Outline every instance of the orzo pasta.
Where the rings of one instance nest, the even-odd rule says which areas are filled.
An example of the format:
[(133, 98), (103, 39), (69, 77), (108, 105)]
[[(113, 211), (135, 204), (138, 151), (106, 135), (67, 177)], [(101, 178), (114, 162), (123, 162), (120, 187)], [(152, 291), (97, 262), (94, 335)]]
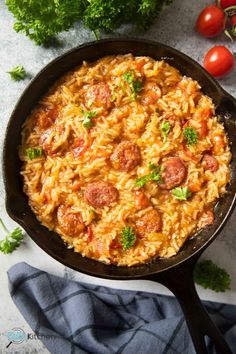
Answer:
[(128, 266), (149, 261), (154, 257), (170, 257), (176, 254), (187, 239), (200, 229), (214, 221), (214, 206), (218, 198), (225, 193), (227, 184), (230, 180), (229, 166), (231, 155), (223, 125), (218, 120), (212, 100), (201, 92), (199, 84), (190, 78), (181, 75), (179, 71), (164, 61), (157, 61), (148, 57), (134, 57), (130, 54), (105, 57), (94, 63), (86, 63), (70, 72), (58, 81), (40, 101), (27, 119), (23, 127), (20, 157), (23, 162), (22, 173), (24, 180), (24, 190), (28, 197), (30, 206), (42, 224), (58, 233), (67, 245), (83, 255), (102, 262)]

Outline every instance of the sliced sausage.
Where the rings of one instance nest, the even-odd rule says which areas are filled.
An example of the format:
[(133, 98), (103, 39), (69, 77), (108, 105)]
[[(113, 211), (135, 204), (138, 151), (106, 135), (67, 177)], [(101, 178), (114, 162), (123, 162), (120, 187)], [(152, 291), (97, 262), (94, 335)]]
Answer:
[(85, 190), (84, 194), (85, 198), (89, 204), (96, 208), (101, 208), (105, 206), (107, 206), (114, 202), (118, 199), (118, 191), (111, 183), (103, 181), (98, 181), (100, 182), (95, 182), (88, 185)]
[(51, 130), (46, 130), (41, 136), (39, 142), (39, 144), (42, 148), (44, 152), (49, 155), (53, 155), (53, 149), (52, 142), (50, 142), (50, 136), (52, 132)]
[(161, 230), (162, 226), (162, 222), (160, 213), (157, 210), (153, 209), (152, 209), (142, 216), (136, 220), (135, 227), (135, 228), (137, 235), (142, 237), (152, 232), (158, 232)]
[(205, 170), (210, 170), (212, 172), (216, 172), (218, 170), (219, 166), (219, 164), (215, 157), (209, 154), (205, 154), (202, 159), (202, 163)]
[(58, 108), (56, 107), (52, 109), (47, 109), (43, 112), (42, 112), (38, 115), (37, 124), (40, 129), (46, 129), (48, 128), (54, 123), (58, 116)]
[(147, 106), (154, 103), (161, 97), (162, 93), (160, 87), (154, 82), (148, 82), (144, 87), (142, 93), (142, 98), (141, 100), (142, 104), (146, 105)]
[(111, 91), (108, 84), (104, 82), (100, 82), (89, 87), (85, 94), (85, 105), (90, 108), (92, 107), (95, 108), (99, 108), (103, 107), (104, 109), (108, 109), (110, 108), (112, 104), (111, 99)]
[(64, 205), (60, 205), (57, 211), (57, 218), (59, 226), (63, 233), (68, 236), (74, 237), (78, 236), (81, 232), (83, 232), (85, 228), (85, 224), (83, 222), (82, 217), (80, 213), (73, 213), (72, 209), (71, 208)]
[(163, 169), (161, 176), (163, 183), (159, 184), (160, 187), (164, 189), (171, 189), (176, 187), (180, 185), (186, 177), (187, 171), (186, 167), (183, 161), (178, 157), (169, 157), (164, 161), (162, 165)]
[(141, 155), (139, 147), (135, 144), (129, 141), (124, 141), (119, 144), (118, 144), (110, 158), (113, 166), (116, 169), (122, 171), (130, 171), (140, 164), (141, 160)]

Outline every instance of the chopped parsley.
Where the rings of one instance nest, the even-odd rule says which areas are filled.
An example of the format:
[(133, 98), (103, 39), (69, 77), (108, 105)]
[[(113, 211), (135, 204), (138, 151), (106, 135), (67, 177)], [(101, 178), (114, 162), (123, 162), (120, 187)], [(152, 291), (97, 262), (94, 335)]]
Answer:
[(160, 128), (161, 132), (161, 133), (163, 137), (164, 142), (168, 141), (167, 140), (168, 135), (170, 131), (171, 126), (169, 121), (164, 120), (161, 124)]
[(43, 152), (42, 148), (36, 147), (38, 148), (27, 148), (26, 151), (26, 155), (29, 160), (33, 160), (34, 159), (42, 156)]
[(135, 180), (135, 185), (140, 188), (144, 186), (147, 182), (152, 181), (156, 181), (154, 182), (160, 183), (161, 181), (161, 173), (163, 170), (164, 169), (160, 166), (156, 166), (155, 164), (149, 163), (149, 168), (152, 172), (149, 174), (139, 178)]
[(188, 187), (177, 187), (172, 190), (172, 194), (174, 195), (176, 199), (181, 200), (186, 200), (191, 197), (192, 194)]
[(223, 292), (230, 288), (231, 278), (230, 280), (230, 275), (223, 269), (219, 267), (214, 263), (210, 260), (203, 260), (196, 265), (194, 271), (194, 281), (201, 286), (206, 289), (208, 288), (217, 292)]
[(131, 248), (134, 244), (136, 240), (136, 236), (134, 231), (132, 227), (130, 226), (126, 226), (128, 227), (123, 228), (121, 238), (121, 242), (123, 250), (127, 250)]
[(198, 135), (196, 130), (192, 127), (186, 127), (185, 129), (184, 127), (183, 133), (184, 137), (187, 141), (188, 146), (189, 145), (193, 145), (197, 144), (198, 140)]
[(132, 93), (131, 98), (133, 100), (135, 100), (137, 96), (137, 93), (141, 91), (142, 89), (142, 81), (138, 79), (135, 79), (134, 72), (134, 70), (131, 70), (131, 71), (124, 73), (122, 77), (124, 81), (126, 81), (128, 83)]
[(9, 232), (1, 219), (0, 218), (0, 223), (2, 227), (6, 233), (6, 235), (4, 239), (0, 240), (0, 251), (5, 254), (8, 254), (13, 252), (21, 243), (24, 237), (22, 229), (21, 229), (18, 227), (13, 230), (13, 232)]
[(86, 128), (90, 128), (94, 126), (94, 123), (92, 119), (93, 118), (97, 115), (97, 112), (95, 111), (84, 111), (82, 112), (84, 116), (83, 125)]
[(17, 66), (13, 68), (9, 71), (8, 70), (8, 74), (10, 74), (12, 80), (17, 81), (24, 80), (26, 76), (26, 72), (23, 66), (17, 65), (19, 66)]

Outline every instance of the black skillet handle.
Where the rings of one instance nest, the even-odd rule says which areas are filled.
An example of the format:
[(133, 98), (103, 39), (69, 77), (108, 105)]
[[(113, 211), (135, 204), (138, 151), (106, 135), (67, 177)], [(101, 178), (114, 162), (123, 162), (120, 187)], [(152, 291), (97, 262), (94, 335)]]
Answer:
[(146, 277), (146, 279), (156, 281), (162, 284), (171, 290), (179, 301), (185, 317), (195, 348), (197, 354), (209, 354), (205, 343), (204, 336), (208, 336), (214, 345), (217, 354), (233, 354), (222, 335), (210, 318), (201, 301), (196, 291), (193, 279), (193, 270), (197, 259), (191, 257), (191, 259), (177, 267), (159, 274)]

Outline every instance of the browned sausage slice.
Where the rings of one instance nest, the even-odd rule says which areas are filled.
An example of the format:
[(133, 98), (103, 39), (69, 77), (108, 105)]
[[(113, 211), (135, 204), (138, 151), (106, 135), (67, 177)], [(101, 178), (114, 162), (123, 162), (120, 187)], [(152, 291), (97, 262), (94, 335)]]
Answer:
[(219, 164), (215, 157), (209, 154), (205, 154), (203, 157), (202, 161), (204, 169), (206, 170), (210, 170), (212, 172), (216, 172), (218, 169), (219, 168)]
[(160, 213), (157, 210), (153, 209), (152, 209), (138, 219), (137, 220), (135, 224), (135, 228), (137, 235), (142, 237), (152, 232), (158, 232), (161, 230), (162, 226), (162, 222)]
[(130, 171), (138, 165), (140, 164), (141, 160), (141, 155), (139, 147), (135, 144), (129, 141), (124, 141), (119, 144), (118, 144), (110, 158), (113, 166), (116, 169), (122, 171)]
[(118, 199), (118, 191), (111, 183), (103, 181), (98, 181), (100, 182), (95, 182), (88, 185), (85, 190), (84, 194), (85, 198), (89, 204), (96, 208), (101, 208), (105, 206), (107, 206), (114, 202)]
[(178, 157), (169, 157), (163, 162), (162, 166), (164, 170), (163, 171), (161, 175), (161, 177), (163, 181), (159, 186), (164, 189), (170, 189), (174, 188), (178, 186), (182, 183), (186, 176), (187, 170), (185, 165), (183, 161)]
[(85, 94), (85, 105), (90, 108), (91, 106), (94, 108), (99, 108), (104, 107), (102, 108), (106, 109), (110, 108), (112, 104), (111, 99), (111, 91), (108, 84), (104, 82), (100, 82), (89, 87)]
[(64, 205), (60, 205), (57, 211), (57, 218), (60, 228), (64, 234), (68, 236), (75, 237), (79, 235), (85, 229), (85, 225), (83, 222), (82, 217), (80, 213), (73, 213), (72, 209), (71, 208)]

